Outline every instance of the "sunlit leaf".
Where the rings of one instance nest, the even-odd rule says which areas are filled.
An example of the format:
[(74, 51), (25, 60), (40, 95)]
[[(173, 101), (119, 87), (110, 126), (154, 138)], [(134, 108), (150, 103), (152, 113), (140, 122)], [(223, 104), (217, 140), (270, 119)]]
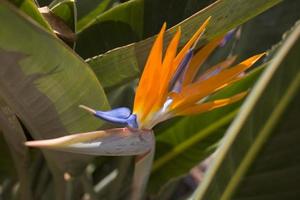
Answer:
[[(100, 109), (104, 109), (109, 107), (104, 93), (101, 86), (90, 68), (76, 55), (58, 39), (54, 36), (38, 26), (3, 0), (0, 4), (0, 23), (2, 27), (0, 30), (0, 96), (14, 112), (15, 112), (25, 125), (34, 139), (52, 138), (69, 134), (70, 133), (95, 130), (101, 126), (101, 121), (96, 119), (81, 111), (78, 107), (79, 104), (85, 104)], [(54, 176), (56, 187), (59, 191), (57, 197), (62, 199), (66, 190), (66, 186), (62, 176), (66, 170), (73, 175), (78, 175), (86, 165), (90, 158), (82, 155), (68, 154), (47, 151), (43, 151)]]

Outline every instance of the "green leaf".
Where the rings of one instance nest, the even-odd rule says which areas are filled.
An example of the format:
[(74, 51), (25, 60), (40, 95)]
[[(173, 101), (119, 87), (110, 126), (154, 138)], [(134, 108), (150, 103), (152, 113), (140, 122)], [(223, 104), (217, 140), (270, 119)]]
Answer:
[[(156, 130), (155, 129), (156, 139), (157, 149), (150, 179), (150, 192), (155, 193), (172, 178), (188, 173), (190, 169), (199, 163), (214, 151), (220, 139), (223, 135), (227, 127), (235, 116), (239, 107), (240, 103), (236, 103), (213, 111), (194, 116), (181, 118), (166, 124)], [(252, 72), (240, 81), (226, 88), (215, 94), (212, 98), (225, 98), (246, 90), (252, 86), (262, 71), (263, 67), (260, 67)]]
[(184, 0), (186, 1), (178, 0), (163, 0), (165, 1), (157, 0), (144, 0), (144, 23), (143, 38), (147, 38), (156, 34), (160, 31), (162, 25), (165, 21), (169, 28), (181, 22), (192, 15), (210, 5), (210, 4), (214, 4), (215, 0), (200, 0), (202, 1), (194, 0)]
[(76, 47), (76, 51), (80, 55), (85, 58), (97, 55), (113, 48), (121, 46), (140, 40), (142, 36), (143, 32), (143, 16), (144, 12), (143, 7), (143, 0), (133, 0), (135, 1), (130, 1), (120, 4), (105, 12), (96, 18), (94, 18), (94, 22), (80, 32), (78, 34), (78, 38)]
[(78, 17), (77, 32), (81, 32), (92, 24), (96, 22), (98, 17), (103, 13), (112, 2), (112, 0), (104, 0), (100, 1), (90, 0), (78, 0), (76, 4), (78, 9)]
[[(1, 27), (0, 34), (0, 96), (7, 104), (18, 116), (25, 125), (34, 139), (52, 138), (62, 136), (71, 133), (95, 130), (101, 126), (102, 122), (79, 109), (77, 105), (84, 104), (95, 108), (104, 109), (109, 108), (106, 97), (100, 84), (91, 69), (75, 54), (63, 43), (54, 36), (25, 17), (9, 4), (1, 0), (0, 7), (0, 21)], [(63, 179), (64, 172), (68, 172), (75, 177), (82, 171), (90, 157), (80, 155), (43, 151), (48, 163), (49, 167), (53, 172), (55, 184), (57, 191), (57, 199), (64, 199), (66, 183)]]
[(50, 31), (52, 30), (50, 26), (39, 11), (37, 6), (34, 1), (35, 0), (10, 0), (10, 2), (11, 2), (21, 10), (29, 16), (35, 21)]
[[(202, 44), (220, 34), (225, 33), (233, 28), (234, 28), (255, 16), (280, 2), (280, 0), (274, 0), (262, 1), (258, 0), (250, 1), (244, 0), (238, 1), (229, 0), (225, 1), (218, 1), (205, 9), (198, 12), (176, 26), (168, 30), (166, 34), (166, 39), (163, 44), (166, 45), (175, 31), (176, 31), (178, 26), (181, 26), (183, 34), (180, 43), (182, 45), (187, 41), (203, 22), (207, 17), (212, 16), (212, 20), (203, 36), (201, 43)], [(104, 88), (111, 88), (122, 84), (130, 80), (139, 76), (139, 72), (143, 67), (149, 51), (155, 38), (155, 36), (146, 40), (115, 49), (103, 54), (87, 60), (87, 63), (91, 66)]]
[(283, 1), (280, 5), (276, 6), (269, 10), (254, 18), (248, 22), (242, 25), (240, 38), (239, 38), (233, 53), (238, 55), (240, 59), (244, 59), (254, 54), (259, 53), (268, 49), (273, 45), (281, 41), (283, 34), (293, 26), (298, 19), (300, 19), (300, 12), (298, 12), (300, 8), (300, 1)]
[[(80, 32), (79, 36), (77, 52), (84, 57), (90, 57), (104, 52), (111, 49), (144, 39), (157, 33), (160, 29), (163, 23), (166, 21), (170, 27), (176, 24), (208, 5), (211, 0), (201, 0), (203, 1), (187, 0), (183, 1), (179, 0), (134, 0), (119, 4), (101, 15), (99, 15), (84, 30)], [(88, 44), (95, 42), (96, 40), (98, 45), (91, 48)]]
[(254, 199), (300, 199), (300, 194), (296, 186), (299, 181), (300, 149), (298, 144), (300, 140), (297, 116), (299, 116), (300, 84), (299, 54), (300, 48), (300, 24), (298, 23), (279, 49), (245, 102), (240, 113), (228, 130), (222, 144), (219, 149), (214, 162), (207, 173), (206, 177), (198, 189), (195, 194), (195, 199)]

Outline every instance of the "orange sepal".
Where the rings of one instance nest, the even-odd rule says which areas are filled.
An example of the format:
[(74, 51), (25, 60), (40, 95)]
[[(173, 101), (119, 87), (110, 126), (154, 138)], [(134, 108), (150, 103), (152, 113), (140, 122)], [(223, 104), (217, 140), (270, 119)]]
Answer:
[(197, 40), (199, 40), (199, 37), (202, 35), (206, 28), (211, 18), (212, 17), (208, 17), (205, 21), (196, 32), (192, 37), (185, 45), (178, 54), (174, 60), (172, 65), (173, 65), (172, 73), (169, 75), (172, 77), (174, 73), (175, 73), (177, 68), (188, 51)]
[(197, 77), (197, 81), (202, 81), (207, 79), (207, 76), (217, 70), (220, 69), (220, 72), (217, 74), (221, 73), (221, 71), (227, 68), (233, 64), (236, 59), (236, 56), (232, 56), (223, 61), (206, 70), (198, 79)]
[(150, 93), (157, 89), (158, 84), (159, 85), (157, 82), (158, 76), (159, 78), (161, 74), (160, 71), (162, 63), (162, 58), (163, 38), (166, 27), (166, 23), (165, 22), (154, 43), (149, 55), (142, 75), (137, 88), (134, 103), (134, 110), (133, 108), (134, 113), (139, 113), (138, 117), (143, 119), (146, 114), (143, 110), (146, 109), (151, 106), (152, 99), (156, 97)]
[(231, 68), (223, 70), (222, 72), (206, 80), (202, 81), (198, 81), (190, 85), (189, 85), (182, 89), (182, 91), (178, 94), (172, 94), (173, 102), (171, 106), (172, 110), (173, 109), (181, 107), (183, 108), (195, 103), (196, 102), (225, 86), (227, 85), (240, 74), (249, 68), (266, 53), (262, 53), (251, 57), (239, 64)]
[(176, 55), (177, 49), (178, 46), (181, 33), (181, 28), (179, 27), (176, 33), (169, 44), (169, 45), (166, 51), (162, 66), (161, 72), (162, 76), (161, 75), (160, 80), (156, 80), (160, 85), (158, 90), (156, 90), (156, 100), (154, 106), (153, 104), (153, 109), (154, 111), (161, 107), (165, 101), (167, 97), (168, 90), (170, 79), (170, 75), (172, 68), (171, 64), (174, 59)]
[(182, 115), (180, 116), (189, 115), (197, 114), (213, 110), (214, 109), (222, 107), (236, 102), (240, 100), (246, 96), (247, 92), (242, 92), (229, 98), (222, 99), (216, 100), (209, 102), (197, 105), (194, 105), (184, 109), (180, 111), (177, 112), (176, 115)]
[(215, 48), (219, 45), (223, 38), (223, 35), (213, 40), (206, 45), (195, 54), (192, 59), (190, 64), (185, 73), (185, 76), (183, 82), (183, 87), (191, 83), (194, 79), (200, 67), (205, 61)]

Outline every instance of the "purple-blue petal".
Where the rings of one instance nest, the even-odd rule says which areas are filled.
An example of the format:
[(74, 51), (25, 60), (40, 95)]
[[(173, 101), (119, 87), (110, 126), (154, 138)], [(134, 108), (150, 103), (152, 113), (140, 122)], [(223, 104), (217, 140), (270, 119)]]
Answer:
[(222, 69), (222, 66), (219, 67), (212, 71), (208, 73), (204, 74), (201, 76), (200, 77), (197, 81), (203, 81), (208, 79), (220, 73)]
[(118, 108), (108, 111), (96, 111), (95, 116), (104, 120), (108, 122), (122, 125), (129, 126), (133, 128), (138, 128), (138, 125), (136, 119), (136, 115), (132, 114), (131, 113), (130, 109), (125, 107), (120, 107), (122, 108)]
[(225, 45), (228, 41), (232, 39), (235, 34), (235, 29), (233, 29), (228, 32), (220, 43), (220, 47), (226, 46)]
[(135, 114), (131, 114), (127, 120), (127, 125), (130, 127), (134, 128), (138, 128), (137, 119), (137, 118)]
[(129, 117), (131, 113), (131, 110), (129, 108), (125, 107), (119, 107), (121, 108), (117, 108), (107, 111), (99, 111), (98, 110), (99, 114), (112, 117), (121, 118), (125, 119)]
[(186, 54), (182, 61), (177, 69), (177, 70), (170, 84), (170, 90), (175, 92), (179, 92), (181, 89), (182, 84), (184, 75), (187, 68), (188, 67), (193, 55), (193, 49), (190, 49)]

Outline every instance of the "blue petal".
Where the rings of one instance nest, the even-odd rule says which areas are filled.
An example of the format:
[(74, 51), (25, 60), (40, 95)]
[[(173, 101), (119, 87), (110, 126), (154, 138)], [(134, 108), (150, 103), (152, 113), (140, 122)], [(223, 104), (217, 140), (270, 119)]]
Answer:
[(130, 115), (130, 116), (127, 120), (127, 125), (132, 128), (138, 128), (137, 119), (136, 115), (134, 114)]
[(204, 74), (201, 76), (200, 77), (197, 81), (203, 81), (208, 79), (211, 78), (211, 77), (216, 75), (220, 73), (222, 69), (222, 66), (219, 67), (215, 69), (215, 70), (208, 73)]
[(189, 65), (190, 62), (193, 55), (194, 49), (190, 49), (185, 56), (179, 66), (171, 82), (170, 86), (170, 90), (175, 92), (179, 92), (181, 89), (182, 84), (184, 75), (186, 70)]
[(119, 107), (121, 108), (117, 108), (107, 111), (96, 111), (100, 113), (99, 114), (112, 117), (119, 118), (127, 119), (130, 115), (131, 114), (131, 110), (129, 108), (125, 107)]
[(126, 124), (126, 119), (117, 117), (114, 117), (108, 114), (105, 113), (107, 112), (97, 111), (96, 110), (95, 116), (100, 118), (104, 120), (112, 123), (125, 124)]
[(134, 128), (138, 128), (138, 125), (136, 119), (136, 115), (132, 114), (131, 113), (130, 109), (129, 109), (125, 107), (120, 107), (122, 108), (118, 108), (108, 111), (97, 111), (95, 112), (95, 116), (101, 118), (101, 119), (111, 123), (114, 123), (123, 125), (128, 126)]
[(226, 46), (225, 45), (228, 41), (232, 39), (235, 34), (235, 29), (233, 29), (228, 32), (220, 43), (220, 47)]

